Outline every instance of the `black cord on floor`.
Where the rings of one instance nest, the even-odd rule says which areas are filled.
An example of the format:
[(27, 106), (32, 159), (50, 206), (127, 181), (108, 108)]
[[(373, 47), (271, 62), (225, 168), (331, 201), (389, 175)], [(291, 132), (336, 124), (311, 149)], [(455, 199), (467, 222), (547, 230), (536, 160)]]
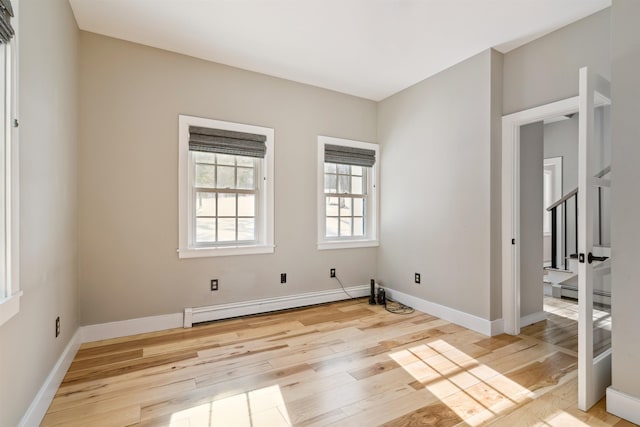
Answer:
[(354, 297), (347, 292), (341, 281), (336, 274), (334, 277), (337, 280), (341, 287), (343, 291), (349, 298), (353, 300), (354, 299), (359, 299), (356, 297)]
[(404, 315), (414, 313), (415, 310), (413, 308), (403, 304), (387, 299), (385, 303), (385, 309), (389, 312), (395, 314), (400, 314)]

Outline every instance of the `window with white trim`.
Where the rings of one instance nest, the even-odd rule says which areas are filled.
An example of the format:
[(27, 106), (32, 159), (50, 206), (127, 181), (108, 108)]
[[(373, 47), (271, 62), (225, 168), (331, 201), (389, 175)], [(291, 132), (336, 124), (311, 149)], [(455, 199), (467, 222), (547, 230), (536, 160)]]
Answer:
[(223, 121), (180, 115), (179, 120), (179, 258), (269, 253), (273, 252), (273, 155), (274, 129)]
[(378, 165), (379, 150), (377, 144), (322, 136), (318, 136), (318, 249), (328, 249), (378, 246), (378, 241)]
[(18, 240), (19, 236), (18, 211), (18, 167), (19, 163), (17, 141), (18, 134), (17, 123), (17, 63), (16, 59), (17, 39), (17, 3), (14, 11), (10, 0), (1, 0), (0, 5), (0, 146), (0, 281), (0, 325), (4, 323), (19, 312), (19, 303), (21, 294), (19, 283), (19, 275)]

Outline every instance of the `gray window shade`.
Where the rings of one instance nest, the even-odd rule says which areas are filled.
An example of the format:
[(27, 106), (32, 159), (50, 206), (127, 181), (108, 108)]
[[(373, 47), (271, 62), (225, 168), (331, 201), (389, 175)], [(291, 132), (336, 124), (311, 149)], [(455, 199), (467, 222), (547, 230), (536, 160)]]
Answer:
[(14, 15), (10, 0), (0, 0), (0, 43), (8, 43), (14, 35), (14, 30), (11, 25), (10, 20)]
[(329, 144), (325, 144), (325, 151), (324, 156), (325, 162), (357, 166), (372, 167), (375, 163), (375, 150), (350, 147)]
[(189, 151), (196, 151), (252, 157), (259, 158), (264, 158), (266, 153), (266, 136), (255, 134), (195, 126), (189, 126)]

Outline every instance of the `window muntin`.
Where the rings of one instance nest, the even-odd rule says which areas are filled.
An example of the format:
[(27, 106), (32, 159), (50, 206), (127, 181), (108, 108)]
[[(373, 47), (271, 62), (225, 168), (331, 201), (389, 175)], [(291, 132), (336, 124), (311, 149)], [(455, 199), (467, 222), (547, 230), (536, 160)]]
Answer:
[[(274, 253), (274, 132), (272, 128), (183, 115), (179, 115), (178, 190), (179, 208), (178, 258), (186, 258)], [(246, 143), (254, 136), (258, 144)], [(216, 141), (218, 137), (226, 139), (220, 144)], [(237, 150), (232, 146), (239, 137)], [(237, 152), (221, 153), (218, 149)], [(259, 143), (264, 144), (261, 150)]]
[(346, 165), (325, 162), (324, 167), (325, 225), (325, 238), (361, 238), (365, 236), (366, 228), (367, 180), (367, 173), (370, 168), (360, 166)]
[(193, 168), (192, 183), (192, 199), (193, 227), (192, 242), (193, 246), (207, 246), (256, 242), (256, 208), (259, 203), (259, 192), (258, 181), (261, 159), (248, 157), (192, 151), (190, 155)]
[(318, 136), (317, 197), (317, 246), (319, 250), (367, 247), (378, 247), (378, 184), (379, 176), (378, 171), (379, 149), (377, 144), (331, 137)]

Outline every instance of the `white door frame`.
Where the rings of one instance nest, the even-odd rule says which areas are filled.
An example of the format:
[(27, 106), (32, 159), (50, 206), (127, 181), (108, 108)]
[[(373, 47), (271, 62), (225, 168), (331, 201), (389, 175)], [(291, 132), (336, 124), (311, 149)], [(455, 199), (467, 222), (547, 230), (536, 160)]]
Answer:
[(577, 96), (503, 116), (502, 121), (502, 256), (502, 314), (505, 333), (517, 336), (520, 332), (520, 190), (520, 127), (524, 125), (563, 115), (576, 113), (579, 108), (579, 97)]

